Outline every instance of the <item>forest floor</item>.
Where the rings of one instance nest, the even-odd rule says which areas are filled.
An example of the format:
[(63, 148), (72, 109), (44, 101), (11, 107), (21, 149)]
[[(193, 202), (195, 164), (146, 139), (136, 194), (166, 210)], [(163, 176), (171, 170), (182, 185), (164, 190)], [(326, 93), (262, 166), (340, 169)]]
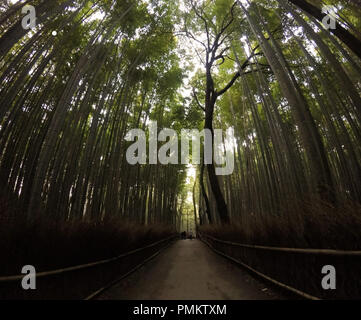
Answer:
[(273, 300), (286, 299), (280, 293), (276, 292), (260, 281), (254, 278), (242, 269), (211, 251), (205, 244), (198, 240), (180, 240), (161, 253), (158, 257), (145, 265), (129, 277), (103, 293), (98, 299), (103, 300), (147, 300), (151, 299), (158, 300), (168, 299), (173, 300)]

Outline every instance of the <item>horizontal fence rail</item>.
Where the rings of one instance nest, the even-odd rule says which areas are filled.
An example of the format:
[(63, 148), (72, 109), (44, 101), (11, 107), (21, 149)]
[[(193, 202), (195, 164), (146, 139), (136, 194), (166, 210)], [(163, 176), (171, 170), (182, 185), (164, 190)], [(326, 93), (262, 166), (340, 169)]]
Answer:
[[(61, 274), (78, 270), (91, 268), (100, 265), (109, 263), (127, 257), (144, 250), (151, 248), (160, 244), (178, 237), (178, 235), (174, 235), (172, 236), (153, 243), (149, 245), (121, 254), (115, 257), (94, 262), (75, 266), (49, 271), (41, 272), (37, 273), (36, 276), (37, 278), (44, 277)], [(22, 275), (17, 275), (0, 277), (0, 282), (5, 282), (18, 281), (24, 278), (24, 274), (20, 274)]]
[(179, 237), (177, 233), (173, 235), (136, 249), (123, 253), (111, 258), (74, 266), (49, 271), (39, 272), (36, 273), (36, 287), (32, 290), (24, 290), (22, 281), (27, 274), (0, 277), (0, 300), (11, 300), (15, 299), (36, 300), (56, 300), (60, 299), (75, 300), (86, 300), (93, 299), (118, 282), (127, 277), (156, 256), (173, 243), (175, 239)]
[[(164, 247), (163, 247), (159, 250), (147, 258), (127, 272), (116, 279), (108, 283), (104, 286), (98, 289), (89, 295), (84, 298), (83, 300), (92, 300), (96, 298), (102, 294), (102, 293), (111, 288), (121, 281), (122, 280), (130, 275), (148, 262), (153, 259), (161, 253), (161, 251), (165, 250), (166, 248), (172, 244), (171, 242)], [(172, 239), (173, 238), (169, 239), (172, 240)]]
[(210, 247), (213, 251), (222, 256), (244, 267), (250, 271), (280, 287), (298, 295), (306, 299), (311, 300), (320, 300), (320, 298), (313, 296), (302, 291), (287, 285), (268, 276), (263, 273), (258, 271), (245, 263), (226, 254), (216, 249), (207, 241), (203, 238), (209, 238), (215, 241), (226, 244), (233, 245), (237, 245), (239, 246), (248, 248), (249, 246), (221, 240), (210, 236), (201, 234), (201, 240)]
[[(216, 253), (232, 261), (253, 273), (287, 291), (306, 299), (313, 300), (347, 298), (357, 299), (361, 297), (361, 280), (359, 279), (361, 274), (361, 251), (355, 251), (323, 249), (289, 248), (243, 244), (219, 239), (203, 233), (199, 233), (200, 239)], [(320, 267), (326, 264), (333, 264), (334, 262), (337, 267), (337, 277), (341, 279), (341, 284), (345, 286), (345, 282), (352, 283), (352, 293), (347, 286), (339, 292), (335, 291), (325, 291), (320, 288), (321, 282), (320, 275)], [(303, 283), (294, 281), (296, 274), (301, 279), (303, 279)], [(310, 286), (304, 285), (309, 282), (314, 284)], [(330, 263), (325, 263), (328, 261), (333, 261)], [(302, 273), (301, 277), (297, 273)]]
[(295, 248), (279, 247), (267, 246), (255, 245), (243, 244), (224, 240), (218, 239), (212, 236), (202, 234), (202, 236), (210, 239), (214, 241), (232, 246), (240, 246), (238, 247), (257, 249), (263, 250), (283, 252), (293, 253), (297, 253), (312, 254), (321, 255), (342, 256), (357, 256), (361, 257), (361, 251), (342, 250), (324, 249), (317, 249)]

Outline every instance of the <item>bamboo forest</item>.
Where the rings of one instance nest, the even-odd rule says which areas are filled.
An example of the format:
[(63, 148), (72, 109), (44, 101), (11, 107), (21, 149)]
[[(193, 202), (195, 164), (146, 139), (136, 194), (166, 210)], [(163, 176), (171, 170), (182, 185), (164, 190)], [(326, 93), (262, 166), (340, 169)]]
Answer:
[[(0, 1), (0, 248), (2, 257), (0, 267), (0, 299), (210, 299), (322, 299), (361, 299), (361, 0), (4, 0)], [(120, 282), (106, 291), (104, 286), (132, 272), (126, 291)], [(134, 274), (143, 279), (136, 282)]]

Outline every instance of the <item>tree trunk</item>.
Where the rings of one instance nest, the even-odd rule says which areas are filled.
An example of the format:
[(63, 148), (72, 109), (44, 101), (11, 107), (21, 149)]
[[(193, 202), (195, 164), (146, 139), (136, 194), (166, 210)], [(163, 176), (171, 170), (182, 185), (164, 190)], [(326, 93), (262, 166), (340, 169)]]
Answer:
[[(353, 51), (355, 55), (357, 55), (361, 60), (361, 41), (352, 34), (338, 23), (336, 25), (336, 29), (330, 29), (330, 32), (334, 34), (337, 37)], [(287, 0), (314, 17), (321, 22), (327, 14), (322, 13), (322, 10), (304, 0)]]

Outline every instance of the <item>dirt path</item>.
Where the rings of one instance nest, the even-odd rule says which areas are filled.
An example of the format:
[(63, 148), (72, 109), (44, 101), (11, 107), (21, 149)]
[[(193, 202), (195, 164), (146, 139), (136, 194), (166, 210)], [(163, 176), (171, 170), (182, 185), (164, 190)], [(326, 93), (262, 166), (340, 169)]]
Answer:
[(205, 244), (198, 240), (180, 240), (168, 248), (155, 258), (125, 280), (103, 293), (98, 299), (147, 300), (151, 299), (160, 300), (166, 299), (173, 300), (224, 300), (263, 299), (267, 300), (284, 298), (261, 282), (253, 278), (245, 271), (211, 251)]

